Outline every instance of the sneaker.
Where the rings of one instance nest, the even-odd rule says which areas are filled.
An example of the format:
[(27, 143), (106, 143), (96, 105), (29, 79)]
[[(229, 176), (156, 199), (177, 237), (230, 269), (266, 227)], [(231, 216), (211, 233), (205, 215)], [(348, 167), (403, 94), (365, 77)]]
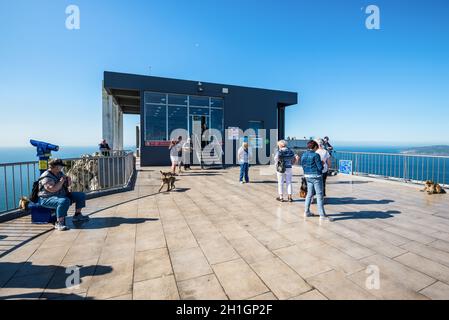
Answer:
[(335, 220), (331, 217), (327, 216), (320, 216), (320, 221), (327, 221), (331, 222)]
[(291, 202), (289, 203), (293, 202), (293, 201), (292, 197), (289, 197), (288, 200), (288, 202)]
[(73, 216), (72, 221), (73, 222), (77, 222), (88, 221), (90, 219), (89, 216), (85, 216), (81, 214)]
[(244, 184), (246, 182), (240, 181), (240, 184)]
[(310, 213), (304, 213), (304, 217), (306, 218), (309, 217), (313, 217), (314, 215), (313, 214), (309, 212)]
[(279, 197), (277, 197), (276, 200), (280, 202), (284, 202), (283, 198)]
[(56, 222), (55, 225), (55, 229), (58, 231), (64, 231), (68, 230), (67, 226), (66, 226), (63, 224), (59, 222)]

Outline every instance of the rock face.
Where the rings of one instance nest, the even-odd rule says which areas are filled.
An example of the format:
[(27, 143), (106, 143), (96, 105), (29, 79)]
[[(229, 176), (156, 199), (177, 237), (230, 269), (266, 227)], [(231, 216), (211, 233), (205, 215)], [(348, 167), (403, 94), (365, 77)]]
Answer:
[(85, 155), (81, 159), (66, 162), (67, 166), (65, 170), (66, 175), (70, 177), (72, 180), (71, 190), (74, 192), (87, 192), (96, 191), (100, 189), (99, 181), (98, 158), (93, 156)]

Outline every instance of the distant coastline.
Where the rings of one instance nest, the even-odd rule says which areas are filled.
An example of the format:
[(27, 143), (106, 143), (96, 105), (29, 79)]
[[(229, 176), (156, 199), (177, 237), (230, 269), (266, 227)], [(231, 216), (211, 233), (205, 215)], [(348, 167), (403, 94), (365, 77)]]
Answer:
[(449, 156), (449, 145), (444, 145), (422, 146), (417, 147), (397, 146), (365, 146), (361, 145), (359, 146), (346, 146), (334, 144), (335, 151), (354, 152), (381, 153), (389, 153), (409, 155), (417, 155), (440, 156)]
[(441, 156), (449, 156), (449, 145), (437, 145), (433, 146), (426, 146), (422, 147), (408, 148), (404, 150), (401, 151), (402, 154), (411, 154), (420, 155)]

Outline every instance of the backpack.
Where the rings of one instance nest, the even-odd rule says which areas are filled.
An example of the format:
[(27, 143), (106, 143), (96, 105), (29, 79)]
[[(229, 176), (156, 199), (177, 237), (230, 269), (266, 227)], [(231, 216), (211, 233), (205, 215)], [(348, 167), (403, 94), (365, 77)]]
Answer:
[(281, 158), (277, 161), (276, 168), (277, 172), (281, 173), (285, 173), (286, 172), (285, 161)]
[(308, 192), (307, 181), (305, 177), (303, 177), (301, 181), (300, 193), (300, 197), (302, 198), (306, 198)]
[(29, 198), (30, 201), (34, 203), (37, 203), (39, 199), (39, 197), (38, 195), (40, 190), (39, 185), (41, 180), (42, 180), (47, 177), (42, 177), (44, 178), (39, 178), (37, 181), (33, 182), (32, 190), (31, 194)]
[[(37, 203), (39, 199), (39, 196), (38, 196), (40, 189), (39, 185), (40, 181), (44, 179), (50, 177), (48, 175), (44, 177), (40, 177), (37, 181), (33, 182), (32, 190), (29, 200), (34, 203)], [(55, 177), (53, 174), (52, 176)]]

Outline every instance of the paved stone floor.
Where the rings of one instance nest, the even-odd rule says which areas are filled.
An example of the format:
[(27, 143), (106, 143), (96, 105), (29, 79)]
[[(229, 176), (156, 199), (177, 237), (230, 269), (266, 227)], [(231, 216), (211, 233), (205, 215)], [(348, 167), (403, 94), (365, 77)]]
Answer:
[[(253, 183), (241, 186), (237, 181), (238, 169), (200, 171), (196, 170), (180, 176), (176, 192), (156, 194), (159, 184), (159, 168), (147, 168), (139, 172), (135, 191), (89, 200), (86, 213), (91, 214), (90, 222), (74, 226), (68, 218), (71, 231), (55, 232), (48, 226), (31, 225), (28, 217), (0, 224), (0, 299), (332, 299), (449, 299), (449, 195), (430, 196), (420, 192), (419, 187), (359, 177), (338, 176), (329, 178), (327, 211), (337, 221), (320, 223), (318, 218), (303, 219), (304, 200), (287, 203), (276, 203), (276, 182), (272, 167), (253, 167), (250, 172)], [(70, 271), (72, 266), (79, 266), (81, 283), (76, 287), (66, 288), (76, 274)], [(376, 270), (380, 275), (379, 289), (366, 286), (375, 283)], [(298, 190), (299, 172), (295, 172), (295, 194)]]

